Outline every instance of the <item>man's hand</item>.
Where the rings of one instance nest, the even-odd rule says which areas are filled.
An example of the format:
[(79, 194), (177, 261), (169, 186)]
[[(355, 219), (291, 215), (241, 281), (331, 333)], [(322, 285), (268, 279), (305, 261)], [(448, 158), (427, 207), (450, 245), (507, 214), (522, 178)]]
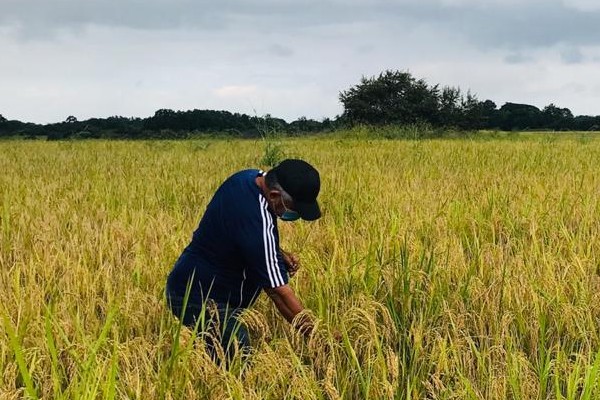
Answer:
[(281, 250), (282, 255), (287, 266), (287, 269), (290, 277), (293, 277), (297, 272), (300, 266), (299, 262), (299, 258), (295, 255), (291, 253), (286, 252), (283, 250)]

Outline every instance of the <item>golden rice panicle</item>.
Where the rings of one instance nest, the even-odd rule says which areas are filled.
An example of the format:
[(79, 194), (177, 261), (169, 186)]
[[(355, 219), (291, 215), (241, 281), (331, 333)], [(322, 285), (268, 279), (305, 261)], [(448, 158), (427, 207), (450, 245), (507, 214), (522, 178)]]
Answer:
[(280, 139), (286, 155), (306, 159), (318, 168), (323, 182), (319, 197), (324, 217), (312, 223), (279, 224), (282, 248), (299, 254), (303, 266), (290, 283), (317, 324), (307, 339), (281, 318), (264, 295), (242, 318), (250, 330), (255, 350), (245, 359), (237, 355), (230, 369), (215, 365), (204, 351), (202, 338), (196, 338), (171, 315), (164, 298), (165, 277), (190, 237), (215, 189), (230, 173), (260, 164), (262, 144), (251, 140), (149, 141), (0, 141), (0, 371), (0, 398), (126, 399), (295, 399), (600, 399), (600, 222), (600, 139), (593, 133), (481, 133), (468, 139), (390, 140), (356, 137), (355, 132), (339, 132), (329, 137)]

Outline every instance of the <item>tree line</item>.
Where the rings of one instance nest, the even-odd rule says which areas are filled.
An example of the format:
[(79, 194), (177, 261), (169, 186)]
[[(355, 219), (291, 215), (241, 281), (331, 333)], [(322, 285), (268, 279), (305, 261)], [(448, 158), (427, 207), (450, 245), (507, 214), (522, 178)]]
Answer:
[(374, 77), (363, 77), (358, 84), (339, 93), (339, 99), (344, 109), (343, 113), (332, 119), (326, 118), (320, 121), (303, 117), (289, 123), (283, 119), (270, 116), (253, 116), (225, 111), (199, 110), (176, 111), (168, 109), (160, 109), (148, 118), (135, 118), (116, 116), (105, 118), (93, 118), (82, 121), (71, 115), (59, 123), (39, 124), (10, 120), (0, 115), (0, 136), (18, 136), (28, 138), (44, 137), (48, 139), (105, 138), (164, 138), (177, 139), (203, 134), (218, 134), (246, 138), (250, 138), (273, 133), (296, 135), (310, 134), (362, 125), (395, 125), (426, 124), (432, 127), (462, 131), (488, 129), (509, 131), (518, 130), (572, 130), (585, 131), (600, 130), (600, 116), (574, 116), (570, 110), (550, 104), (541, 109), (532, 105), (507, 102), (499, 108), (492, 100), (481, 101), (470, 92), (464, 93), (461, 88), (428, 84), (424, 79), (416, 79), (410, 72), (387, 70)]
[(419, 123), (426, 123), (436, 127), (464, 130), (494, 129), (507, 131), (522, 130), (578, 130), (583, 131), (600, 130), (600, 116), (574, 116), (569, 109), (550, 104), (541, 109), (532, 105), (507, 102), (499, 108), (492, 100), (481, 101), (470, 92), (463, 93), (460, 88), (428, 84), (424, 79), (416, 79), (408, 72), (388, 70), (374, 77), (363, 77), (358, 85), (340, 93), (339, 98), (344, 107), (343, 118), (353, 124), (360, 123), (372, 125), (401, 125)]
[(135, 118), (116, 116), (105, 118), (93, 118), (80, 121), (74, 116), (70, 116), (60, 123), (43, 124), (27, 123), (15, 120), (8, 120), (0, 115), (0, 136), (21, 136), (27, 138), (45, 137), (49, 140), (102, 138), (145, 139), (159, 138), (164, 139), (181, 139), (203, 134), (215, 134), (246, 138), (259, 137), (266, 134), (279, 133), (293, 135), (303, 133), (311, 133), (333, 129), (333, 122), (328, 119), (318, 121), (302, 118), (287, 124), (285, 120), (268, 115), (259, 117), (225, 111), (201, 110), (176, 111), (168, 109), (159, 109), (153, 116), (146, 118)]

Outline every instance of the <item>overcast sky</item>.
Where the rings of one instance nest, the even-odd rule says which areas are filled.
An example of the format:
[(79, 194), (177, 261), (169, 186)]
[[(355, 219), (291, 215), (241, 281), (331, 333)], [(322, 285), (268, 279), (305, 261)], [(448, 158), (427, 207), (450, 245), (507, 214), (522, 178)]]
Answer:
[(221, 0), (0, 0), (0, 113), (7, 118), (41, 123), (62, 121), (70, 114), (82, 119), (115, 115), (148, 117), (158, 109), (222, 109), (256, 115), (271, 114), (291, 121), (301, 116), (318, 119), (342, 113), (338, 93), (358, 83), (361, 77), (374, 75), (386, 69), (406, 70), (430, 83), (458, 86), (500, 106), (507, 101), (532, 104), (540, 108), (552, 102), (577, 114), (600, 115), (600, 1), (596, 0), (292, 0)]

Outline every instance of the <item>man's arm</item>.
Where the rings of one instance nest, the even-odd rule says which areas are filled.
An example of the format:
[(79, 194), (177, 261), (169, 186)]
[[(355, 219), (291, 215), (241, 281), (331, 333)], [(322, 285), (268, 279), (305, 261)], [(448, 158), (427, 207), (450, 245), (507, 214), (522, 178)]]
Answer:
[[(264, 290), (274, 303), (276, 307), (286, 320), (291, 323), (298, 314), (305, 309), (295, 294), (290, 286), (288, 284), (275, 288), (265, 288)], [(310, 334), (313, 328), (313, 323), (310, 317), (306, 316), (297, 325), (300, 332), (306, 335)]]

